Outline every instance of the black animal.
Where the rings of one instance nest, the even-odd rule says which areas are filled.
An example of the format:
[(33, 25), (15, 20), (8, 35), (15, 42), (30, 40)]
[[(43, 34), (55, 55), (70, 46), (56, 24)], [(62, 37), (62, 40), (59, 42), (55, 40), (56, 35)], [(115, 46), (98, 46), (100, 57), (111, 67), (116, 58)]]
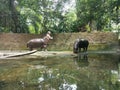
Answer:
[(73, 48), (73, 52), (76, 53), (77, 53), (81, 52), (81, 48), (83, 48), (83, 51), (87, 51), (89, 44), (88, 40), (84, 39), (77, 39), (74, 43)]

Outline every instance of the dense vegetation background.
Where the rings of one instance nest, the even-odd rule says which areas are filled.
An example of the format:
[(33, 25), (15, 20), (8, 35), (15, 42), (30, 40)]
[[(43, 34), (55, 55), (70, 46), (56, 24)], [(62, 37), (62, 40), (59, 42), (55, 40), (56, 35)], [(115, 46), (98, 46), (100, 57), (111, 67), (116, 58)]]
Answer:
[(53, 32), (54, 33), (68, 32), (72, 32), (89, 31), (89, 32), (94, 30), (99, 31), (111, 31), (116, 30), (118, 33), (120, 30), (120, 0), (75, 0), (0, 0), (0, 32), (4, 32), (23, 33), (31, 33), (38, 34), (43, 33), (49, 30)]

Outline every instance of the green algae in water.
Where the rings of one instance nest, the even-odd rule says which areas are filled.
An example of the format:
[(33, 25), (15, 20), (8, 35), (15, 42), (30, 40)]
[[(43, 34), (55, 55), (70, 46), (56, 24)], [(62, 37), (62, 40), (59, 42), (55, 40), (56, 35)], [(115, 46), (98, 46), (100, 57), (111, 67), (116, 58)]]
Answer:
[(50, 89), (53, 90), (66, 90), (72, 88), (72, 90), (101, 90), (99, 89), (112, 90), (116, 89), (118, 90), (120, 89), (119, 74), (119, 72), (118, 74), (120, 68), (119, 59), (120, 57), (116, 55), (110, 54), (87, 54), (87, 56), (84, 56), (84, 54), (78, 57), (55, 57), (41, 58), (37, 58), (17, 59), (1, 60), (0, 63), (0, 89), (3, 90), (41, 90), (39, 89), (46, 90)]

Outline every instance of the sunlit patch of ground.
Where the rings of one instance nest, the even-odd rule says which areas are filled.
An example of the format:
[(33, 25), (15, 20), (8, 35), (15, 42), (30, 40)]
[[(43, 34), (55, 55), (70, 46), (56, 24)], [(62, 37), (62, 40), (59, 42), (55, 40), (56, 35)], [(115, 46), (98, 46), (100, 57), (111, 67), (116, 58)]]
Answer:
[[(74, 56), (77, 54), (75, 54), (71, 51), (38, 51), (34, 53), (30, 54), (32, 53), (28, 54), (25, 54), (30, 52), (32, 51), (0, 51), (0, 59), (6, 58), (17, 57), (31, 58), (32, 56), (32, 58), (39, 57), (45, 57), (58, 56), (64, 56), (62, 57), (67, 56)], [(23, 55), (22, 56), (22, 54), (23, 54)]]
[[(36, 52), (33, 51), (35, 53), (30, 53), (31, 51), (9, 51), (5, 50), (7, 51), (0, 51), (0, 59), (7, 58), (15, 57), (20, 58), (18, 57), (29, 58), (33, 57), (31, 58), (44, 57), (59, 56), (63, 57), (68, 56), (68, 57), (73, 56), (71, 57), (78, 55), (76, 54), (75, 54), (71, 51), (34, 51)], [(92, 51), (82, 52), (79, 54), (120, 54), (120, 51), (116, 50), (118, 51), (114, 50), (104, 51), (105, 50), (97, 51), (99, 50), (95, 51)], [(25, 54), (28, 53), (30, 54)]]
[(32, 55), (44, 57), (48, 56), (46, 57), (51, 56), (71, 56), (76, 55), (72, 53), (74, 52), (70, 51), (39, 51), (37, 52), (30, 55)]

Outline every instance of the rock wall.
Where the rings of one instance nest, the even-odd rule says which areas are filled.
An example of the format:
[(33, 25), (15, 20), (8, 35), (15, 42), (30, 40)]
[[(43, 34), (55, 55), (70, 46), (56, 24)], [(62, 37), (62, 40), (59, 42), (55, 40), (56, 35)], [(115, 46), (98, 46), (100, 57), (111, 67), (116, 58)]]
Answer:
[[(65, 33), (55, 34), (53, 35), (54, 39), (49, 42), (48, 49), (51, 50), (72, 50), (74, 41), (78, 38), (81, 38), (88, 39), (90, 43), (89, 49), (91, 50), (96, 49), (102, 49), (109, 45), (109, 46), (113, 45), (117, 45), (118, 41), (117, 43), (117, 35), (115, 33), (107, 32), (94, 32), (90, 33), (84, 32), (86, 33)], [(27, 41), (31, 40), (29, 39), (37, 38), (41, 38), (45, 35), (43, 34), (44, 35), (28, 34), (23, 34), (7, 33), (0, 33), (0, 50), (27, 50), (28, 48), (26, 46)]]

